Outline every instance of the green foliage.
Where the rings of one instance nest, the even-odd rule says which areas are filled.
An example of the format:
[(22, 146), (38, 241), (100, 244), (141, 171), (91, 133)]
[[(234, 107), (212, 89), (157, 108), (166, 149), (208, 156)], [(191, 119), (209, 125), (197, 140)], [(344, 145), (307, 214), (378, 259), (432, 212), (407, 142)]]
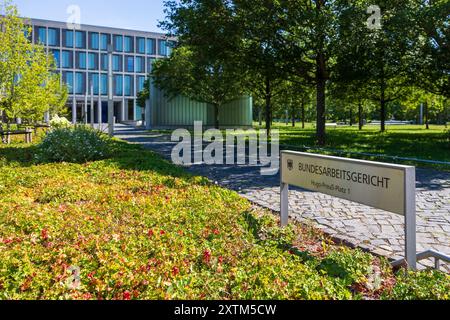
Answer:
[(239, 51), (240, 41), (238, 27), (233, 17), (233, 8), (228, 1), (201, 1), (193, 0), (180, 2), (166, 1), (166, 11), (168, 18), (162, 25), (167, 31), (177, 37), (177, 46), (169, 59), (156, 62), (152, 71), (156, 86), (170, 96), (181, 94), (197, 101), (206, 103), (214, 106), (215, 127), (220, 128), (219, 110), (227, 103), (240, 98), (248, 92), (243, 85), (244, 73), (239, 64)]
[(331, 252), (326, 259), (323, 260), (318, 267), (319, 270), (329, 275), (341, 278), (344, 285), (349, 286), (356, 283), (363, 283), (367, 282), (367, 276), (370, 272), (373, 261), (373, 256), (366, 254), (359, 250), (342, 249)]
[(7, 1), (3, 3), (5, 10), (5, 15), (0, 16), (0, 24), (2, 28), (0, 35), (0, 109), (10, 121), (19, 117), (26, 120), (37, 121), (42, 119), (45, 112), (55, 113), (64, 106), (67, 98), (67, 88), (60, 85), (60, 76), (54, 72), (55, 64), (53, 56), (46, 52), (45, 46), (31, 43), (27, 36), (32, 32), (31, 27), (25, 26), (24, 20), (20, 17), (16, 7)]
[(450, 97), (450, 78), (449, 74), (450, 62), (449, 48), (450, 38), (450, 26), (449, 22), (450, 2), (446, 0), (437, 0), (433, 1), (422, 1), (422, 5), (418, 6), (415, 11), (413, 20), (420, 33), (421, 37), (417, 37), (419, 45), (417, 53), (417, 58), (412, 65), (411, 71), (411, 75), (416, 85), (429, 92), (447, 97)]
[(111, 141), (102, 133), (85, 126), (77, 126), (73, 128), (69, 127), (63, 127), (50, 131), (44, 138), (38, 147), (37, 160), (41, 162), (60, 162), (83, 163), (107, 158), (111, 153)]
[(450, 276), (441, 272), (428, 270), (429, 271), (413, 272), (400, 271), (397, 277), (397, 282), (393, 289), (389, 292), (384, 292), (383, 299), (404, 300), (446, 300), (450, 299)]
[[(62, 163), (34, 164), (28, 160), (34, 149), (20, 145), (0, 146), (0, 299), (271, 299), (357, 299), (362, 297), (349, 287), (355, 283), (364, 284), (370, 271), (371, 255), (357, 251), (324, 244), (323, 236), (311, 229), (305, 230), (295, 224), (283, 229), (278, 227), (278, 219), (270, 213), (252, 209), (251, 204), (233, 192), (209, 183), (206, 179), (189, 175), (182, 169), (139, 147), (116, 141), (115, 152), (108, 159), (84, 164)], [(322, 243), (320, 254), (310, 251), (298, 252), (290, 249), (299, 236)], [(70, 287), (73, 267), (80, 270), (80, 287)], [(424, 288), (435, 286), (446, 287), (441, 276), (428, 279), (435, 284), (419, 283)], [(440, 290), (431, 290), (429, 297), (446, 298)], [(412, 283), (402, 280), (406, 289)]]
[(150, 81), (150, 77), (149, 77), (145, 80), (144, 84), (143, 89), (139, 92), (138, 93), (136, 101), (137, 105), (141, 107), (141, 108), (145, 108), (146, 104), (146, 102), (150, 97), (150, 92), (149, 87)]

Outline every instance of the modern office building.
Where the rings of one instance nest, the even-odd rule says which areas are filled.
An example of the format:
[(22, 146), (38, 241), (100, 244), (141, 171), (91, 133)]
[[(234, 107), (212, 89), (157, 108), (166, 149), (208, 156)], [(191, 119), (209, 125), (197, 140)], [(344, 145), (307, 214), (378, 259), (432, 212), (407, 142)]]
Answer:
[(153, 60), (170, 55), (170, 50), (169, 42), (164, 34), (94, 26), (82, 25), (79, 30), (69, 30), (66, 23), (45, 20), (31, 19), (30, 21), (33, 28), (32, 41), (46, 46), (48, 51), (53, 53), (62, 79), (68, 86), (70, 97), (68, 107), (71, 111), (70, 116), (73, 122), (90, 121), (91, 111), (90, 113), (91, 96), (94, 96), (95, 123), (101, 117), (102, 122), (107, 122), (108, 76), (108, 45), (112, 43), (113, 53), (113, 84), (115, 116), (118, 121), (138, 121), (142, 119), (143, 111), (136, 103), (137, 93), (142, 89)]
[[(54, 55), (62, 81), (68, 85), (69, 91), (69, 99), (67, 107), (69, 111), (69, 118), (74, 123), (91, 122), (93, 115), (95, 123), (107, 123), (108, 95), (109, 82), (108, 77), (109, 64), (108, 55), (108, 46), (112, 44), (113, 54), (112, 58), (114, 114), (117, 122), (139, 122), (145, 119), (145, 110), (136, 104), (137, 94), (142, 90), (153, 61), (159, 58), (165, 58), (171, 54), (172, 39), (168, 39), (165, 34), (86, 25), (81, 25), (79, 29), (69, 29), (66, 23), (60, 22), (36, 19), (30, 19), (27, 23), (31, 24), (33, 31), (31, 36), (34, 43), (41, 43)], [(206, 125), (212, 125), (214, 117), (211, 106), (193, 101), (182, 97), (168, 100), (159, 90), (155, 90), (150, 104), (151, 110), (149, 114), (152, 127), (162, 127), (167, 128), (184, 126), (189, 127), (197, 120), (203, 120)], [(239, 100), (230, 104), (221, 117), (224, 126), (252, 126), (252, 101), (250, 97), (244, 97)]]

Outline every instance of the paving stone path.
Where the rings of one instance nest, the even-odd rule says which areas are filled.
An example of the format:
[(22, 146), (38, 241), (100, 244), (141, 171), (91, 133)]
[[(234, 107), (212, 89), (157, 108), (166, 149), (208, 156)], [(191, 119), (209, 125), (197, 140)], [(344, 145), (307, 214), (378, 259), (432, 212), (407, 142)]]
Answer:
[[(296, 188), (292, 188), (289, 199), (290, 203), (290, 218), (319, 228), (331, 236), (352, 245), (392, 259), (401, 259), (404, 251), (404, 220), (401, 216), (333, 197)], [(450, 256), (450, 173), (424, 169), (417, 169), (417, 248), (419, 252), (432, 249)], [(195, 174), (205, 176), (223, 186), (236, 191), (244, 197), (257, 204), (275, 211), (279, 211), (279, 175), (271, 176), (261, 176), (260, 171), (260, 166), (240, 165), (210, 165), (200, 164), (190, 166), (185, 169)], [(170, 159), (172, 148), (177, 144), (170, 141), (170, 135), (151, 133), (125, 126), (116, 126), (116, 136), (131, 143), (137, 143)], [(435, 263), (431, 260), (423, 260), (421, 266), (431, 266)], [(450, 272), (450, 264), (443, 264), (442, 269)]]

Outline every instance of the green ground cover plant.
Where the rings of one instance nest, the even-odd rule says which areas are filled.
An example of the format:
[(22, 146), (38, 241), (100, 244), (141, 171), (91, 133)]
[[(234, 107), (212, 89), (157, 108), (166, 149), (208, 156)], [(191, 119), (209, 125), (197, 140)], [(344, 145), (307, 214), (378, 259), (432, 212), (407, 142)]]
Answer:
[[(271, 213), (253, 206), (234, 192), (219, 187), (200, 177), (195, 177), (139, 146), (114, 141), (110, 158), (82, 163), (50, 162), (38, 163), (35, 156), (40, 147), (18, 143), (0, 146), (0, 299), (290, 299), (415, 299), (449, 299), (450, 277), (438, 272), (415, 273), (412, 277), (394, 274), (386, 261), (363, 252), (335, 244), (324, 235), (312, 227), (294, 224), (284, 229), (278, 228), (278, 218)], [(80, 273), (79, 285), (72, 276), (75, 269)]]

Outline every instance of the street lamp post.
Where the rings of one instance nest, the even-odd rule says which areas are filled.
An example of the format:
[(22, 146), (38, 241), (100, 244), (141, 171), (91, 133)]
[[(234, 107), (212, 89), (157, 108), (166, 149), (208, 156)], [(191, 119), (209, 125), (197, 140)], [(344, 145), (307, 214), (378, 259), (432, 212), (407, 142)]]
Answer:
[(113, 76), (112, 67), (113, 59), (112, 55), (113, 49), (111, 44), (109, 44), (108, 47), (108, 62), (109, 60), (108, 69), (108, 83), (109, 87), (108, 92), (108, 132), (110, 137), (113, 137), (114, 133), (114, 112), (113, 91)]
[(145, 126), (146, 130), (150, 130), (152, 121), (151, 117), (152, 113), (152, 98), (154, 93), (153, 92), (153, 80), (152, 73), (153, 69), (152, 66), (152, 62), (150, 62), (150, 67), (149, 65), (150, 72), (149, 79), (148, 84), (149, 82), (149, 98), (146, 102), (145, 111)]
[(90, 110), (91, 120), (91, 125), (94, 129), (95, 123), (95, 117), (94, 100), (94, 89), (93, 82), (91, 79), (90, 84), (90, 88), (91, 100), (90, 104), (91, 106)]
[(83, 122), (86, 126), (88, 123), (88, 89), (86, 88), (85, 96), (85, 100), (83, 110), (84, 115)]

